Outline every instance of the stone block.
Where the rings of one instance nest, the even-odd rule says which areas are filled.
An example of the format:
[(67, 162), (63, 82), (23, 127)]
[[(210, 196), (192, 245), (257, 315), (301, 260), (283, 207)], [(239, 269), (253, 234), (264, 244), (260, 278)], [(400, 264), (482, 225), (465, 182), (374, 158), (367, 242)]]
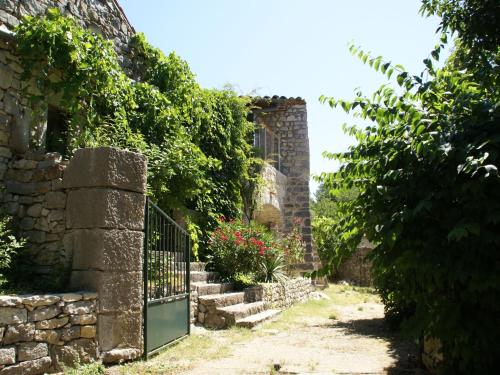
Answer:
[(87, 326), (82, 326), (80, 332), (80, 336), (83, 338), (95, 338), (96, 336), (96, 326), (94, 325), (85, 325)]
[[(99, 293), (99, 312), (112, 312), (130, 310), (141, 311), (143, 307), (143, 287), (142, 272), (127, 272), (123, 273), (117, 272), (83, 271), (73, 271), (71, 277), (71, 287), (79, 289), (84, 289), (97, 290)], [(86, 314), (93, 311), (81, 312), (81, 314)], [(72, 311), (68, 313), (74, 314)]]
[(80, 337), (81, 330), (81, 326), (73, 326), (71, 327), (65, 328), (61, 330), (61, 335), (60, 339), (63, 341), (70, 341), (76, 339)]
[(60, 209), (65, 208), (66, 204), (66, 194), (62, 192), (51, 192), (53, 191), (49, 192), (45, 195), (45, 205), (44, 203), (45, 208), (52, 209)]
[(0, 375), (34, 375), (46, 373), (50, 368), (52, 361), (50, 357), (45, 357), (37, 359), (23, 362), (16, 365), (10, 366), (4, 368), (0, 371)]
[(76, 325), (86, 325), (95, 324), (97, 321), (97, 315), (95, 314), (84, 314), (80, 315), (71, 315), (70, 320), (71, 324)]
[(119, 346), (122, 347), (130, 347), (142, 349), (143, 345), (142, 336), (142, 312), (122, 312), (124, 313), (102, 314), (98, 315), (98, 341), (102, 351), (109, 351)]
[(39, 307), (34, 310), (29, 312), (28, 315), (28, 320), (37, 322), (35, 321), (47, 320), (52, 318), (60, 314), (61, 310), (58, 306), (54, 305), (49, 306)]
[(80, 363), (81, 364), (89, 363), (94, 360), (98, 360), (98, 348), (96, 343), (94, 340), (84, 339), (77, 339), (63, 346), (53, 346), (51, 349), (51, 355), (53, 360), (54, 368), (57, 370), (62, 370), (62, 365), (69, 366), (74, 366)]
[(35, 341), (40, 342), (45, 342), (51, 344), (57, 344), (60, 340), (61, 332), (60, 332), (56, 330), (36, 330), (35, 333)]
[(82, 294), (76, 293), (62, 293), (64, 294), (59, 294), (59, 296), (61, 299), (63, 301), (67, 303), (74, 302), (82, 300), (83, 296)]
[(138, 271), (142, 270), (143, 264), (142, 258), (143, 252), (143, 232), (123, 230), (79, 229), (65, 235), (65, 249), (71, 249), (73, 256), (73, 269), (78, 270), (93, 269), (107, 271)]
[(10, 344), (18, 342), (31, 341), (34, 339), (35, 325), (34, 323), (23, 323), (25, 324), (9, 325), (4, 335), (4, 344)]
[(108, 364), (114, 364), (132, 360), (140, 357), (142, 353), (141, 349), (131, 348), (125, 348), (121, 349), (114, 349), (103, 353), (102, 356), (103, 363)]
[(27, 312), (24, 308), (6, 307), (0, 307), (0, 325), (5, 325), (9, 324), (22, 323), (27, 321)]
[(21, 304), (22, 303), (22, 299), (20, 297), (16, 296), (3, 295), (1, 296), (0, 297), (0, 307), (14, 307)]
[(18, 349), (18, 361), (26, 361), (33, 360), (44, 357), (48, 356), (48, 345), (45, 343), (28, 342), (30, 343), (23, 343), (19, 344)]
[(16, 351), (15, 347), (11, 346), (12, 347), (6, 347), (0, 348), (0, 365), (5, 365), (14, 364), (16, 361)]
[(147, 164), (146, 157), (140, 154), (108, 147), (103, 147), (99, 148), (86, 148), (77, 150), (74, 155), (65, 171), (63, 179), (63, 187), (68, 188), (95, 187), (110, 187), (119, 189), (144, 193), (146, 190), (146, 180)]
[(75, 302), (69, 303), (63, 307), (63, 309), (64, 313), (74, 315), (89, 314), (94, 312), (96, 308), (95, 303), (92, 301), (79, 301)]
[(63, 317), (61, 318), (38, 321), (35, 324), (35, 328), (38, 330), (49, 330), (59, 328), (65, 326), (69, 321), (69, 317)]
[(106, 189), (82, 189), (70, 191), (68, 195), (66, 214), (66, 225), (68, 229), (105, 228), (121, 229), (142, 230), (144, 223), (144, 218), (145, 196), (139, 193)]

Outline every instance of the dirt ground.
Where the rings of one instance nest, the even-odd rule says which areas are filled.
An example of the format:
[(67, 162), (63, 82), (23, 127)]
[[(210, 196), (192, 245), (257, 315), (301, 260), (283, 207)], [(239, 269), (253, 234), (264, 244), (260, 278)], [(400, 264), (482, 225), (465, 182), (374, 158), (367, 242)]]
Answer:
[[(197, 356), (187, 362), (177, 363), (183, 356), (183, 350), (176, 355), (159, 356), (143, 366), (123, 367), (119, 373), (126, 374), (140, 373), (151, 374), (165, 373), (206, 375), (219, 374), (426, 374), (418, 366), (416, 346), (388, 330), (383, 321), (383, 306), (375, 295), (350, 287), (334, 286), (325, 291), (326, 299), (308, 302), (292, 308), (275, 321), (249, 332), (223, 333), (196, 328), (193, 333), (194, 344), (186, 343), (186, 348), (198, 351)], [(206, 339), (205, 346), (200, 347), (197, 343)]]

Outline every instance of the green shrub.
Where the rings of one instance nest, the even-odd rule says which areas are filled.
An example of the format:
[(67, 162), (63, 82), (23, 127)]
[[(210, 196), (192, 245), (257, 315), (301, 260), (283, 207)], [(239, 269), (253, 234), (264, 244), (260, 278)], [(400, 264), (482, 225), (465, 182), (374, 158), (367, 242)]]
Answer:
[(248, 284), (258, 282), (275, 282), (284, 280), (288, 271), (292, 269), (293, 264), (302, 262), (304, 252), (302, 239), (299, 232), (299, 228), (295, 228), (290, 234), (281, 238), (277, 233), (272, 232), (266, 228), (253, 222), (246, 224), (239, 220), (226, 221), (222, 218), (217, 229), (212, 232), (209, 243), (209, 251), (211, 255), (209, 259), (209, 266), (214, 270), (220, 273), (221, 277), (226, 280), (235, 281), (240, 284)]
[(0, 288), (7, 284), (8, 280), (6, 276), (6, 272), (11, 268), (13, 258), (19, 250), (23, 247), (25, 243), (25, 239), (19, 239), (14, 236), (10, 227), (12, 219), (3, 212), (0, 215)]

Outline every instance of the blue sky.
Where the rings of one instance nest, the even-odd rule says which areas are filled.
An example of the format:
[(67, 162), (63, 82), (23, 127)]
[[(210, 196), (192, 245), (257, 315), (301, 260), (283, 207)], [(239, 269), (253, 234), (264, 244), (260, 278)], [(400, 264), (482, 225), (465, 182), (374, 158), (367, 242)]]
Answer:
[[(368, 95), (387, 80), (349, 54), (348, 45), (350, 41), (395, 63), (401, 64), (411, 72), (419, 73), (423, 68), (422, 61), (438, 41), (435, 31), (438, 25), (438, 18), (424, 18), (419, 15), (420, 0), (359, 0), (355, 1), (323, 0), (118, 0), (136, 30), (144, 33), (150, 43), (166, 52), (174, 51), (188, 62), (198, 81), (204, 87), (221, 88), (229, 82), (243, 95), (255, 91), (260, 95), (302, 96), (307, 102), (312, 175), (335, 169), (336, 164), (321, 157), (323, 151), (337, 152), (345, 150), (354, 141), (342, 133), (341, 126), (344, 122), (355, 123), (354, 119), (348, 117), (339, 109), (333, 110), (317, 101), (321, 94), (349, 100), (357, 87)], [(315, 190), (317, 184), (313, 181), (310, 189)]]

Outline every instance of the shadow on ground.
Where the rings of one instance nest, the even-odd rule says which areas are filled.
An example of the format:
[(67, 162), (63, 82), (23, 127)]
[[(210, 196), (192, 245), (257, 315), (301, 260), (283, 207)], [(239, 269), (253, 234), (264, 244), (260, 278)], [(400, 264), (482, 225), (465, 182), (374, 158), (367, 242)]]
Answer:
[(419, 349), (416, 344), (404, 338), (388, 326), (383, 318), (373, 318), (369, 319), (357, 319), (346, 321), (335, 321), (325, 326), (329, 328), (343, 329), (346, 335), (355, 336), (361, 336), (382, 339), (389, 343), (390, 350), (390, 354), (396, 361), (395, 365), (385, 369), (387, 375), (393, 375), (413, 374), (424, 375), (429, 374), (423, 367), (419, 359)]

